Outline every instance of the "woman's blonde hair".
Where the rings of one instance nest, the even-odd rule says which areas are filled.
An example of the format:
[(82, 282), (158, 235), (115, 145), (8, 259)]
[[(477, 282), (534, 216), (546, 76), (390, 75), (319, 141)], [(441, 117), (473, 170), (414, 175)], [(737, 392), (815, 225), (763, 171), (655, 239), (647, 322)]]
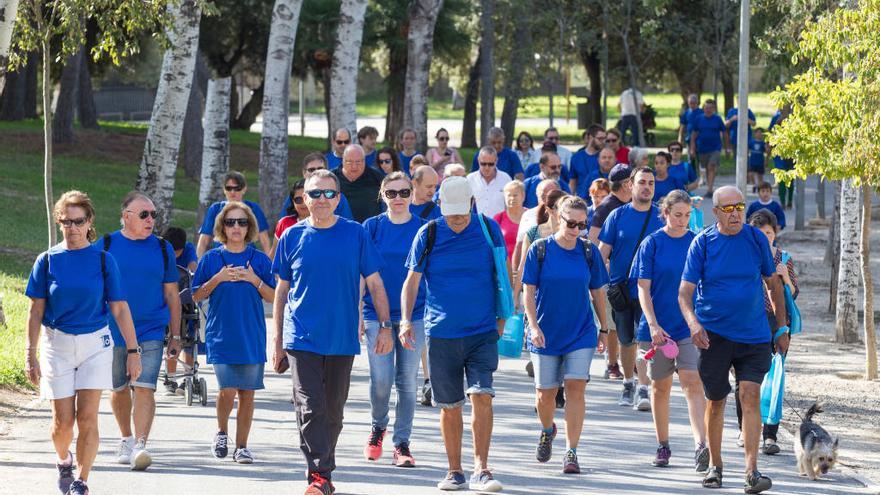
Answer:
[(419, 166), (428, 165), (426, 158), (421, 154), (416, 153), (411, 159), (410, 164), (410, 170), (413, 171)]
[(87, 235), (87, 241), (92, 242), (97, 241), (97, 233), (94, 226), (95, 212), (91, 199), (86, 193), (76, 190), (71, 190), (62, 194), (55, 204), (53, 210), (53, 217), (56, 223), (60, 223), (60, 220), (65, 216), (67, 207), (77, 207), (81, 208), (85, 211), (87, 220), (92, 220), (92, 224), (88, 230)]
[(248, 226), (244, 241), (246, 244), (254, 241), (257, 237), (259, 227), (255, 215), (249, 206), (243, 202), (229, 201), (223, 208), (216, 218), (214, 225), (214, 238), (223, 244), (227, 243), (228, 239), (225, 233), (224, 226), (224, 221), (228, 213), (233, 210), (239, 209), (245, 212), (248, 220)]
[(505, 185), (502, 192), (506, 192), (510, 189), (517, 189), (525, 197), (525, 191), (524, 182), (517, 180), (512, 180)]

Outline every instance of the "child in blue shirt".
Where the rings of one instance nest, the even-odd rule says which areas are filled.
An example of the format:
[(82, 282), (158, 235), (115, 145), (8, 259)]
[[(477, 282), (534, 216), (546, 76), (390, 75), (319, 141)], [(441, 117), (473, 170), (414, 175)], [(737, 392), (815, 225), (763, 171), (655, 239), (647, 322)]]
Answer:
[(751, 218), (752, 214), (761, 209), (766, 209), (772, 212), (776, 217), (780, 231), (786, 227), (785, 214), (782, 207), (779, 203), (772, 199), (772, 187), (768, 182), (763, 182), (758, 185), (758, 191), (759, 199), (751, 203), (748, 207), (746, 214), (746, 219)]
[(749, 182), (753, 184), (753, 193), (757, 190), (759, 185), (764, 182), (765, 164), (766, 144), (763, 138), (764, 129), (758, 127), (754, 132), (754, 136), (749, 140), (748, 177)]

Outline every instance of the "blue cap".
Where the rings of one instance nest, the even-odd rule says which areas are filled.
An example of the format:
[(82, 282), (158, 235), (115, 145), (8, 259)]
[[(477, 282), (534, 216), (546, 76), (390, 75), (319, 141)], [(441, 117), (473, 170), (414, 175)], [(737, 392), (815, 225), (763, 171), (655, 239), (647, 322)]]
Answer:
[(627, 179), (631, 177), (632, 168), (627, 164), (621, 163), (617, 163), (611, 170), (609, 174), (609, 180), (612, 182), (619, 182)]

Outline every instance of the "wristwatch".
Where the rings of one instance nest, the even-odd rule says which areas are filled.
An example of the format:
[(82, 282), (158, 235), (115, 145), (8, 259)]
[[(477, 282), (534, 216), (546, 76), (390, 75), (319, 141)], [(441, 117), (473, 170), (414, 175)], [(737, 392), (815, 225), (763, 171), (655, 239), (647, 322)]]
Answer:
[(180, 341), (181, 339), (180, 335), (171, 335), (170, 338), (176, 341)]
[(608, 334), (609, 332), (609, 330), (605, 329), (599, 329), (599, 333), (604, 334)]
[(382, 321), (384, 322), (380, 322), (380, 329), (392, 329), (392, 322), (390, 321)]
[(141, 355), (142, 353), (142, 349), (139, 345), (135, 348), (131, 349), (127, 349), (127, 354), (136, 354)]

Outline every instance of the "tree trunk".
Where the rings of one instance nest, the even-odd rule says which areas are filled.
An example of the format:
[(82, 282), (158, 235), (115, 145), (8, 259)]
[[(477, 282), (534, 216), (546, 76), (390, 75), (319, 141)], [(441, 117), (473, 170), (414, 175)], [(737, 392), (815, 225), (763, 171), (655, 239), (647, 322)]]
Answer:
[(4, 88), (4, 83), (6, 78), (12, 33), (17, 13), (18, 0), (0, 0), (0, 93), (2, 93)]
[(245, 105), (237, 117), (232, 121), (232, 128), (239, 129), (249, 130), (262, 110), (262, 106), (264, 93), (264, 83), (261, 83), (259, 87), (254, 90), (250, 100)]
[(183, 161), (185, 176), (190, 179), (197, 180), (200, 176), (202, 163), (203, 141), (204, 130), (202, 126), (203, 104), (210, 71), (204, 62), (204, 58), (201, 52), (197, 52), (192, 83), (189, 94), (182, 138), (183, 150)]
[(260, 151), (259, 172), (259, 189), (261, 205), (264, 210), (272, 213), (280, 211), (287, 187), (289, 91), (292, 59), (302, 0), (276, 0), (273, 11), (267, 54), (265, 77), (265, 90), (263, 100), (263, 126)]
[[(47, 215), (48, 247), (54, 246), (57, 241), (57, 233), (52, 213), (54, 199), (53, 182), (53, 136), (51, 96), (51, 84), (46, 82), (51, 81), (51, 42), (48, 34), (42, 40), (42, 98), (44, 113), (43, 123), (44, 135), (44, 199)], [(43, 25), (44, 20), (41, 7), (37, 7), (38, 27), (39, 32), (46, 32)]]
[(721, 74), (721, 78), (724, 103), (724, 115), (726, 115), (731, 109), (735, 107), (734, 100), (735, 86), (732, 74), (729, 69), (722, 69)]
[(709, 65), (704, 63), (699, 63), (695, 64), (674, 64), (671, 68), (677, 82), (682, 100), (686, 105), (688, 95), (693, 94), (701, 95), (703, 88), (703, 84), (707, 76)]
[(53, 139), (56, 144), (74, 142), (74, 120), (78, 97), (78, 90), (80, 67), (83, 56), (84, 49), (82, 45), (74, 54), (69, 56), (61, 72), (59, 93), (54, 107), (53, 128)]
[(91, 79), (90, 65), (91, 66), (88, 50), (84, 49), (79, 72), (78, 97), (78, 117), (81, 128), (89, 129), (99, 129), (96, 106), (94, 100), (94, 94)]
[(601, 59), (599, 51), (589, 51), (581, 49), (580, 52), (580, 57), (586, 71), (590, 86), (588, 100), (588, 104), (591, 109), (594, 122), (599, 123), (603, 122), (602, 105), (602, 88)]
[(870, 238), (872, 210), (872, 187), (863, 180), (862, 191), (862, 213), (860, 239), (860, 256), (862, 276), (864, 285), (863, 294), (864, 319), (863, 323), (866, 354), (866, 372), (865, 379), (870, 380), (876, 380), (878, 376), (877, 350), (873, 302), (874, 295), (872, 274), (870, 267)]
[(333, 55), (330, 84), (330, 131), (332, 134), (336, 128), (347, 128), (352, 136), (357, 135), (356, 112), (357, 88), (360, 55), (362, 42), (367, 0), (341, 0), (340, 13)]
[(831, 269), (830, 298), (829, 296), (828, 314), (836, 314), (838, 276), (840, 263), (840, 193), (841, 185), (839, 181), (833, 182), (834, 194), (834, 203), (832, 215), (832, 220), (829, 229), (829, 238), (824, 259), (825, 263), (830, 265)]
[(406, 79), (408, 56), (406, 48), (397, 48), (393, 44), (389, 54), (389, 75), (387, 79), (387, 103), (385, 141), (397, 145), (399, 131), (403, 128), (406, 85)]
[(229, 168), (229, 127), (230, 101), (232, 82), (231, 76), (209, 81), (205, 105), (204, 144), (200, 174), (199, 204), (197, 225), (201, 225), (206, 210), (212, 203), (223, 199), (223, 179)]
[(165, 53), (142, 161), (140, 167), (137, 189), (151, 197), (159, 212), (156, 223), (157, 231), (161, 231), (168, 225), (170, 220), (181, 137), (192, 83), (198, 46), (200, 11), (199, 4), (194, 0), (184, 0), (179, 3), (175, 2), (169, 3), (168, 9), (173, 25), (168, 31), (171, 46)]
[(39, 117), (37, 110), (37, 103), (41, 96), (38, 87), (38, 80), (40, 64), (40, 55), (37, 53), (32, 53), (28, 55), (28, 60), (24, 74), (25, 78), (24, 89), (24, 119), (35, 119)]
[(443, 4), (443, 0), (416, 0), (411, 5), (409, 15), (409, 28), (407, 50), (407, 67), (405, 88), (404, 117), (404, 126), (415, 130), (417, 138), (417, 150), (427, 150), (428, 146), (427, 124), (428, 112), (428, 95), (430, 66), (433, 54), (433, 38), (436, 21)]
[(819, 176), (817, 185), (817, 190), (815, 196), (817, 207), (817, 218), (825, 220), (826, 216), (826, 207), (825, 209), (826, 192), (827, 186), (826, 181), (823, 177)]
[(531, 16), (520, 16), (516, 23), (514, 34), (514, 47), (511, 52), (508, 64), (509, 69), (504, 88), (504, 102), (500, 126), (504, 131), (507, 141), (511, 142), (516, 138), (515, 131), (519, 102), (522, 92), (522, 85), (526, 68), (526, 63), (529, 59), (532, 52), (531, 41)]
[(860, 189), (854, 183), (852, 179), (846, 179), (842, 181), (840, 207), (840, 235), (841, 245), (836, 312), (836, 342), (841, 343), (852, 343), (858, 340), (857, 300), (859, 285), (859, 246), (858, 242), (859, 230)]
[(320, 73), (322, 81), (323, 95), (323, 99), (325, 111), (325, 116), (327, 121), (328, 135), (327, 137), (328, 141), (333, 137), (331, 135), (333, 131), (331, 127), (330, 116), (330, 104), (331, 96), (330, 92), (331, 86), (331, 66), (320, 68)]
[(481, 58), (481, 54), (479, 51), (477, 58), (469, 71), (469, 76), (466, 88), (463, 117), (463, 123), (461, 145), (462, 148), (477, 148), (476, 134), (477, 102), (479, 95)]
[(495, 35), (493, 15), (494, 17), (495, 0), (481, 0), (480, 29), (481, 33), (480, 50), (481, 54), (480, 75), (480, 140), (481, 146), (487, 145), (487, 134), (490, 128), (495, 126), (494, 105), (494, 39)]
[(4, 76), (5, 84), (0, 99), (0, 121), (18, 121), (25, 118), (25, 104), (26, 67), (20, 67), (18, 71), (9, 72)]

